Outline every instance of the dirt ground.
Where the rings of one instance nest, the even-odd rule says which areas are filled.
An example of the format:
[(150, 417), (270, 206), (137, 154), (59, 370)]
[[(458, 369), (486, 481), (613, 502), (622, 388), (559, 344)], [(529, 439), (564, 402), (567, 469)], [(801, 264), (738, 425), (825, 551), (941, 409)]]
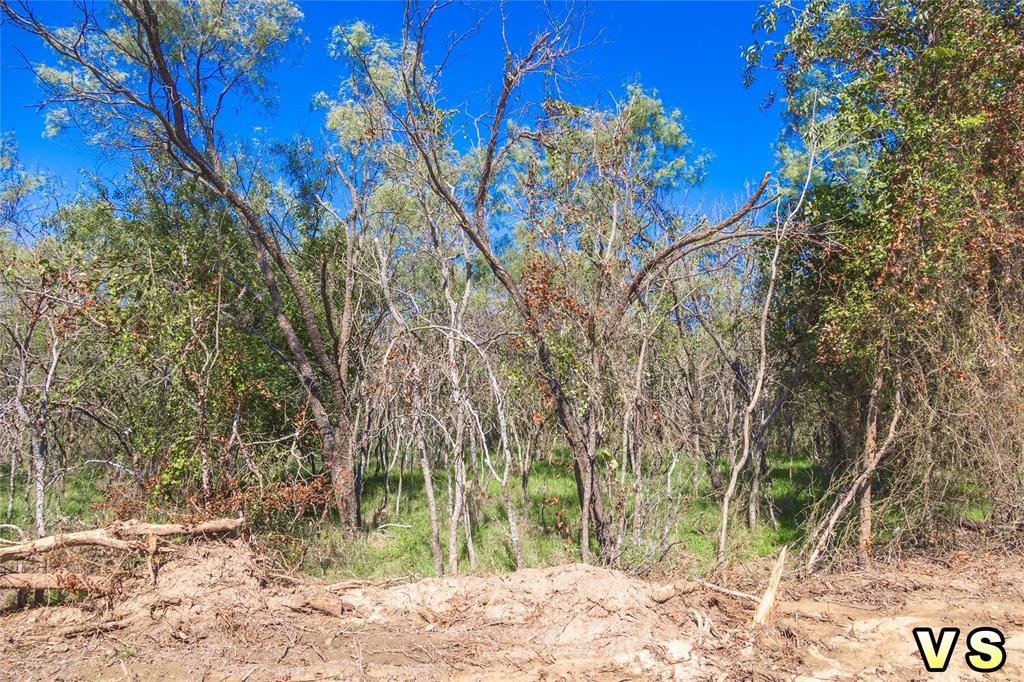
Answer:
[[(407, 584), (311, 584), (275, 574), (245, 545), (238, 541), (188, 546), (160, 567), (155, 584), (148, 578), (125, 582), (118, 596), (0, 613), (0, 680), (136, 680), (181, 679), (211, 681), (306, 680), (508, 680), (829, 680), (1024, 679), (1024, 557), (989, 554), (956, 554), (941, 561), (914, 560), (877, 566), (874, 570), (783, 580), (779, 604), (771, 624), (757, 629), (749, 624), (755, 604), (687, 581), (646, 581), (612, 570), (577, 564), (493, 576), (429, 579)], [(956, 626), (964, 630), (949, 669), (943, 676), (926, 674), (910, 631), (917, 626)], [(998, 627), (1006, 637), (1007, 662), (1001, 670), (986, 676), (969, 670), (964, 661), (966, 632), (981, 625)], [(732, 589), (761, 594), (768, 574), (768, 562), (736, 566), (715, 579)]]

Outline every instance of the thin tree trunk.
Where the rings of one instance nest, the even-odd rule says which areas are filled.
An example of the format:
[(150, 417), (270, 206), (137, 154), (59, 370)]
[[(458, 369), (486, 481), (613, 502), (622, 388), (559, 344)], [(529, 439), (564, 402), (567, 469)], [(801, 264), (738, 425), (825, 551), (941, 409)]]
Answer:
[(399, 442), (398, 446), (400, 449), (400, 455), (398, 483), (395, 500), (395, 515), (396, 517), (400, 515), (400, 507), (404, 478), (404, 469), (406, 457), (406, 450), (401, 448), (401, 439), (399, 434), (398, 438)]
[(5, 522), (10, 524), (13, 517), (13, 509), (15, 489), (16, 468), (18, 464), (17, 447), (11, 447), (10, 466), (8, 480), (8, 495), (6, 512), (5, 517)]
[(465, 494), (465, 468), (463, 459), (464, 415), (459, 405), (459, 413), (457, 417), (455, 446), (453, 450), (455, 469), (454, 494), (453, 506), (449, 528), (449, 574), (458, 575), (458, 532), (461, 518), (463, 511), (462, 507)]
[(437, 577), (443, 576), (443, 559), (440, 544), (440, 534), (437, 508), (432, 481), (431, 469), (425, 441), (424, 428), (421, 417), (417, 417), (416, 436), (423, 476), (423, 485), (428, 504), (431, 527), (430, 543), (435, 573)]
[(524, 567), (517, 516), (512, 499), (508, 491), (507, 480), (503, 480), (501, 484), (502, 497), (506, 510), (509, 526), (509, 530), (510, 538), (516, 569), (520, 570)]
[[(764, 385), (768, 362), (767, 349), (768, 318), (777, 276), (777, 266), (784, 229), (776, 235), (776, 241), (771, 260), (769, 282), (760, 314), (759, 335), (759, 355), (754, 384), (748, 387), (749, 400), (744, 409), (742, 429), (742, 453), (739, 461), (733, 466), (728, 487), (723, 498), (720, 530), (717, 555), (718, 563), (724, 560), (728, 526), (729, 504), (735, 492), (739, 473), (745, 466), (751, 454), (753, 431), (753, 414), (758, 405)], [(758, 427), (757, 439), (761, 437), (766, 420), (762, 420)]]
[(45, 504), (45, 469), (46, 449), (45, 428), (36, 439), (32, 452), (33, 483), (34, 501), (34, 526), (37, 537), (44, 537), (46, 533), (44, 516)]
[(876, 454), (878, 438), (878, 419), (880, 396), (884, 381), (880, 359), (875, 373), (875, 377), (869, 397), (865, 427), (864, 447), (862, 456), (863, 470), (866, 475), (860, 496), (859, 505), (859, 551), (861, 563), (869, 567), (872, 562), (871, 554), (872, 536), (872, 495), (871, 474), (874, 468), (873, 464)]
[(472, 516), (469, 505), (469, 498), (464, 485), (463, 491), (464, 495), (463, 511), (464, 529), (468, 557), (471, 569), (476, 570), (478, 565), (472, 531)]
[(749, 459), (751, 450), (751, 424), (751, 410), (744, 411), (742, 434), (743, 438), (741, 456), (733, 464), (728, 485), (723, 496), (717, 554), (717, 561), (722, 562), (725, 557), (725, 551), (727, 538), (730, 503), (736, 491), (739, 475), (746, 465)]
[(211, 496), (211, 477), (209, 456), (208, 449), (208, 431), (205, 395), (200, 394), (198, 398), (198, 413), (200, 468), (202, 493), (204, 506), (209, 504)]
[(843, 513), (862, 489), (871, 476), (876, 467), (895, 441), (899, 422), (902, 415), (901, 393), (897, 390), (895, 397), (895, 404), (886, 439), (875, 449), (873, 458), (854, 481), (844, 495), (835, 502), (828, 517), (821, 522), (810, 536), (813, 543), (813, 549), (808, 558), (806, 564), (807, 569), (812, 569), (816, 564), (827, 546), (837, 524)]
[(765, 468), (765, 456), (763, 439), (758, 438), (755, 447), (756, 452), (754, 453), (750, 496), (748, 502), (748, 525), (751, 531), (755, 530), (757, 525), (761, 490), (761, 479), (764, 474)]

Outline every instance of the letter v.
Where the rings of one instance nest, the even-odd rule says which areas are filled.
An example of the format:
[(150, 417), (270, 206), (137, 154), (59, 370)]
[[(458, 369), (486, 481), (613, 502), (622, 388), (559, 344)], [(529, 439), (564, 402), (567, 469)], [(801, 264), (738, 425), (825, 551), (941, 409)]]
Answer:
[(928, 672), (944, 672), (947, 668), (952, 656), (954, 647), (959, 635), (959, 628), (942, 628), (939, 633), (938, 641), (936, 641), (931, 628), (918, 627), (913, 629), (913, 632), (920, 655)]

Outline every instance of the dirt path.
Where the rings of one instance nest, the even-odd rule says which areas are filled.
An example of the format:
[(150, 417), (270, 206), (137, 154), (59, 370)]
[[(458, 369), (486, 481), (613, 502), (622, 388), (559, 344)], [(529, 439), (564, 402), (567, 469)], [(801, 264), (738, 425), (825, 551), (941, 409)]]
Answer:
[[(495, 576), (429, 580), (394, 586), (347, 583), (330, 586), (286, 583), (274, 577), (244, 545), (212, 544), (187, 549), (161, 569), (156, 584), (126, 583), (119, 598), (0, 614), (0, 678), (24, 680), (326, 680), (330, 679), (585, 680), (801, 680), (1024, 679), (1024, 559), (992, 556), (953, 559), (945, 564), (914, 561), (863, 572), (784, 582), (774, 624), (758, 631), (748, 625), (754, 604), (683, 581), (669, 586), (590, 566), (570, 565)], [(948, 673), (932, 676), (925, 672), (910, 632), (915, 626), (957, 626), (964, 630)], [(1001, 671), (986, 676), (970, 671), (964, 662), (966, 632), (979, 625), (996, 626), (1006, 635), (1007, 662)], [(767, 566), (740, 566), (722, 579), (738, 589), (759, 593)]]

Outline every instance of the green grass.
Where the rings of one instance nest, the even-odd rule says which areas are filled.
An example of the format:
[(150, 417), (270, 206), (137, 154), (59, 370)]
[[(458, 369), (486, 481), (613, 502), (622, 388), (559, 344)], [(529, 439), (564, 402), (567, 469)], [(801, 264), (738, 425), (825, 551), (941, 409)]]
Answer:
[[(48, 527), (65, 526), (70, 523), (88, 526), (99, 525), (103, 520), (101, 515), (93, 505), (101, 503), (103, 499), (102, 472), (94, 470), (89, 472), (76, 472), (65, 477), (63, 484), (59, 491), (54, 487), (48, 488), (45, 500), (44, 519)], [(15, 484), (15, 493), (10, 523), (19, 526), (30, 536), (34, 534), (34, 503), (25, 496), (25, 481), (18, 477)], [(0, 493), (0, 523), (7, 523), (5, 516), (8, 504), (7, 469), (0, 466), (0, 479), (3, 483)], [(15, 534), (11, 531), (4, 531), (3, 537), (13, 539)]]
[[(372, 520), (385, 494), (383, 478), (369, 476), (365, 482), (361, 509), (365, 532), (353, 538), (344, 536), (337, 523), (329, 521), (310, 534), (285, 544), (286, 556), (312, 575), (339, 579), (352, 577), (377, 579), (398, 576), (428, 576), (434, 573), (429, 543), (430, 527), (421, 471), (413, 465), (404, 471), (399, 512), (395, 513), (397, 478), (392, 476), (386, 510), (373, 525)], [(550, 461), (535, 462), (525, 497), (518, 478), (510, 477), (509, 490), (517, 509), (524, 563), (528, 566), (543, 566), (577, 560), (580, 516), (570, 457), (566, 451), (557, 451)], [(746, 500), (741, 494), (735, 502), (736, 516), (730, 527), (730, 555), (740, 560), (772, 554), (784, 543), (794, 541), (799, 527), (799, 513), (813, 493), (811, 465), (800, 461), (773, 461), (769, 493), (777, 510), (779, 530), (763, 523), (751, 533), (742, 518)], [(714, 564), (720, 509), (716, 493), (711, 491), (703, 471), (680, 460), (673, 485), (685, 495), (669, 540), (693, 560), (697, 571), (709, 570)], [(477, 490), (473, 534), (479, 574), (512, 570), (515, 564), (508, 532), (508, 523), (497, 482), (489, 477), (483, 490)], [(101, 477), (97, 471), (67, 477), (61, 496), (47, 495), (47, 524), (71, 520), (84, 526), (100, 525), (104, 520), (92, 505), (103, 500)], [(441, 545), (447, 571), (449, 502), (445, 471), (434, 471), (434, 484), (441, 525)], [(31, 534), (32, 511), (23, 494), (15, 497), (14, 522)], [(462, 527), (458, 544), (460, 572), (471, 571)], [(633, 557), (627, 553), (623, 559), (628, 563)]]
[[(430, 529), (429, 513), (420, 469), (405, 472), (399, 515), (394, 514), (397, 482), (393, 477), (387, 513), (366, 534), (353, 539), (344, 539), (335, 525), (325, 528), (316, 539), (323, 551), (309, 553), (304, 565), (307, 572), (328, 577), (382, 578), (392, 576), (433, 576), (433, 563), (429, 545)], [(573, 529), (578, 528), (579, 519), (574, 478), (562, 466), (540, 463), (534, 468), (524, 505), (518, 479), (509, 479), (509, 491), (517, 508), (524, 563), (529, 566), (550, 565), (568, 560), (575, 552), (557, 526), (556, 509), (561, 511), (561, 518)], [(482, 502), (475, 510), (473, 538), (480, 573), (488, 573), (512, 570), (515, 566), (505, 510), (500, 501), (500, 486), (492, 479), (478, 497)], [(446, 563), (448, 552), (448, 509), (447, 488), (443, 472), (434, 472), (434, 486), (441, 526), (441, 544)], [(383, 480), (371, 479), (366, 480), (362, 505), (364, 521), (369, 521), (384, 496)], [(459, 550), (460, 570), (468, 571), (470, 567), (463, 531), (460, 527)]]
[[(363, 531), (354, 537), (343, 535), (336, 520), (318, 524), (312, 518), (280, 526), (277, 531), (287, 537), (276, 544), (288, 562), (310, 574), (331, 579), (433, 575), (428, 511), (420, 468), (412, 463), (403, 474), (400, 508), (396, 514), (397, 477), (391, 476), (389, 500), (380, 514), (385, 493), (384, 479), (370, 475), (365, 482), (362, 504)], [(528, 566), (543, 566), (577, 560), (580, 517), (570, 455), (561, 449), (548, 461), (535, 462), (525, 496), (516, 477), (510, 477), (509, 490), (517, 510), (524, 562)], [(807, 513), (824, 488), (827, 477), (812, 460), (769, 455), (765, 492), (775, 512), (775, 524), (762, 504), (759, 523), (755, 529), (747, 528), (745, 485), (735, 497), (728, 538), (728, 555), (731, 561), (743, 561), (773, 555), (784, 545), (800, 543)], [(673, 489), (682, 498), (668, 541), (674, 545), (669, 561), (683, 555), (689, 572), (705, 573), (715, 566), (721, 492), (712, 490), (705, 471), (696, 463), (681, 459), (674, 470)], [(489, 477), (482, 490), (475, 491), (473, 538), (479, 574), (512, 570), (515, 565), (498, 483)], [(49, 490), (46, 514), (49, 528), (101, 525), (105, 520), (93, 505), (103, 500), (103, 471), (80, 470), (67, 478), (59, 496)], [(447, 473), (442, 469), (434, 471), (434, 485), (441, 526), (441, 545), (447, 571), (449, 507)], [(956, 512), (962, 519), (981, 520), (988, 516), (989, 506), (979, 491), (966, 490)], [(13, 522), (32, 534), (32, 510), (23, 493), (15, 498)], [(627, 567), (642, 558), (650, 559), (651, 538), (644, 538), (645, 546), (627, 549), (622, 562)], [(465, 539), (460, 527), (458, 547), (460, 572), (471, 572)], [(660, 494), (665, 479), (663, 470), (649, 482), (648, 497)], [(888, 528), (882, 517), (878, 530), (880, 540)], [(0, 492), (0, 510), (6, 509), (5, 489)], [(146, 507), (154, 514), (160, 514), (161, 503)], [(274, 528), (262, 528), (266, 537), (272, 537)], [(24, 491), (23, 481), (18, 481), (17, 490)], [(627, 476), (626, 490), (633, 489)], [(14, 539), (9, 531), (2, 537)]]
[[(330, 578), (376, 578), (433, 575), (429, 517), (419, 469), (405, 472), (400, 513), (394, 516), (396, 480), (392, 479), (388, 515), (364, 535), (346, 540), (335, 526), (328, 526), (310, 541), (317, 551), (308, 551), (302, 564), (309, 573)], [(527, 494), (522, 500), (518, 480), (510, 479), (509, 488), (518, 509), (524, 562), (528, 566), (550, 565), (578, 559), (579, 511), (575, 484), (567, 453), (560, 453), (552, 463), (536, 462), (530, 479)], [(776, 511), (777, 528), (770, 523), (768, 513), (762, 509), (760, 525), (751, 532), (745, 521), (746, 497), (740, 494), (735, 501), (735, 517), (730, 525), (729, 542), (730, 558), (744, 560), (775, 554), (783, 545), (798, 542), (803, 513), (816, 491), (816, 469), (806, 460), (771, 459), (768, 494)], [(679, 463), (674, 486), (685, 486), (684, 499), (668, 541), (690, 558), (697, 573), (710, 570), (715, 563), (720, 511), (718, 495), (711, 490), (703, 471)], [(472, 533), (478, 561), (477, 572), (486, 573), (513, 570), (514, 564), (498, 483), (488, 482)], [(435, 489), (441, 520), (441, 544), (447, 570), (448, 528), (446, 486), (443, 472), (435, 472)], [(363, 517), (367, 523), (384, 495), (383, 481), (369, 477), (364, 488)], [(460, 528), (459, 563), (462, 573), (471, 570)], [(558, 529), (559, 517), (568, 528)], [(627, 564), (634, 556), (628, 553), (623, 558)]]

